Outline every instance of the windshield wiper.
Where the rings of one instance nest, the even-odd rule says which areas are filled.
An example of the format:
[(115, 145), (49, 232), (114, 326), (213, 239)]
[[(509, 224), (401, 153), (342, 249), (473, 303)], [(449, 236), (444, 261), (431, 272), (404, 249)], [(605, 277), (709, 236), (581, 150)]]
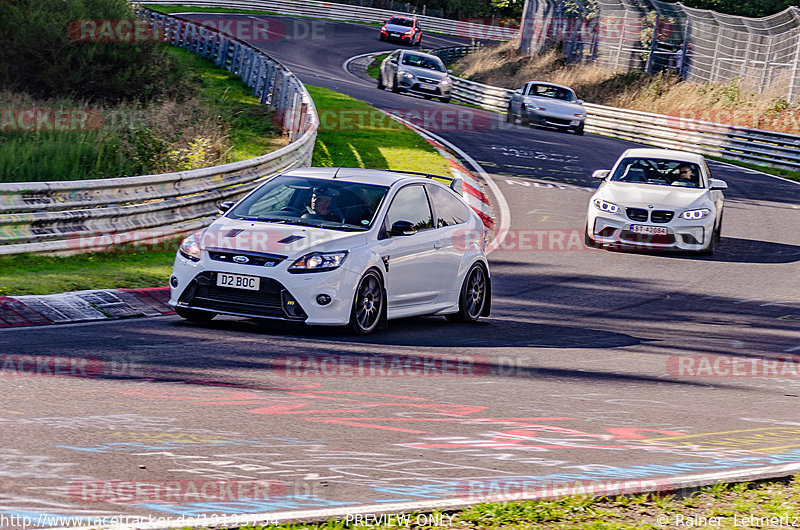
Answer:
[(274, 218), (255, 216), (240, 216), (239, 218), (243, 220), (254, 221), (269, 222), (273, 222), (281, 224), (285, 224), (289, 223), (289, 220), (284, 218)]

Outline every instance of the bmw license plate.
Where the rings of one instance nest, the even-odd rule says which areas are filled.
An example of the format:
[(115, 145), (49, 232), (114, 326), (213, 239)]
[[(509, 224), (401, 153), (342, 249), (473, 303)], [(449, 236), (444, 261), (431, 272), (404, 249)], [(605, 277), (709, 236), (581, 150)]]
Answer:
[(648, 234), (653, 235), (668, 235), (667, 228), (663, 227), (659, 227), (643, 225), (631, 225), (630, 231), (634, 233)]
[(223, 273), (217, 273), (217, 286), (235, 288), (249, 290), (258, 291), (260, 287), (260, 278), (256, 277)]
[(399, 33), (391, 33), (390, 36), (393, 37), (399, 37), (402, 35)]
[(435, 91), (437, 87), (436, 85), (427, 83), (420, 83), (420, 89), (430, 91)]

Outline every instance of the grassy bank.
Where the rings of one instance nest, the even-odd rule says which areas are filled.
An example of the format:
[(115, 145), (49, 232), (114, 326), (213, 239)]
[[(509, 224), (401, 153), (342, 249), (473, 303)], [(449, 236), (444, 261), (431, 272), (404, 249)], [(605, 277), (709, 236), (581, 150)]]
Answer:
[(314, 152), (313, 165), (329, 167), (362, 167), (380, 169), (396, 169), (449, 175), (448, 162), (414, 131), (389, 118), (373, 107), (342, 94), (323, 88), (307, 86), (320, 114), (320, 127)]
[(38, 294), (46, 294), (89, 289), (134, 288), (166, 286), (168, 280), (172, 264), (179, 241), (176, 240), (157, 249), (143, 249), (135, 251), (102, 252), (63, 257), (28, 255), (0, 257), (0, 296)]
[[(800, 525), (800, 480), (796, 477), (790, 482), (721, 484), (706, 488), (691, 496), (678, 499), (671, 496), (644, 495), (612, 498), (594, 498), (587, 496), (572, 496), (556, 500), (479, 504), (455, 513), (411, 514), (406, 516), (411, 525), (393, 525), (347, 524), (341, 520), (318, 524), (291, 524), (256, 528), (260, 530), (337, 530), (351, 528), (394, 529), (446, 528), (450, 530), (507, 529), (604, 529), (627, 530), (690, 527), (733, 528), (762, 528), (795, 527)], [(443, 524), (424, 524), (441, 520)]]
[(272, 114), (235, 75), (215, 67), (213, 63), (189, 51), (164, 45), (168, 57), (192, 74), (186, 80), (186, 98), (157, 100), (144, 104), (75, 101), (65, 97), (47, 100), (35, 99), (23, 93), (0, 92), (0, 107), (7, 109), (39, 109), (53, 113), (62, 110), (79, 117), (88, 116), (85, 121), (72, 120), (78, 130), (14, 130), (14, 126), (24, 123), (13, 112), (4, 114), (4, 127), (0, 133), (0, 182), (23, 182), (117, 177), (192, 169), (255, 157), (285, 145), (286, 141), (280, 130), (274, 127)]

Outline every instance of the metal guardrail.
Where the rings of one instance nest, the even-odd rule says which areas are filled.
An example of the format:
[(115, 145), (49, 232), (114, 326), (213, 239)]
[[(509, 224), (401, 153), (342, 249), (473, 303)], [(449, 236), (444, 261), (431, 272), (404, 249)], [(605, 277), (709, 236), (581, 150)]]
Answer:
[[(800, 171), (800, 136), (791, 134), (717, 123), (687, 118), (622, 109), (587, 103), (586, 131), (658, 147), (688, 151), (756, 164)], [(487, 85), (453, 77), (452, 99), (499, 113), (506, 113), (513, 90)], [(431, 52), (443, 58), (457, 54), (453, 48), (444, 48)], [(464, 55), (474, 50), (474, 47), (463, 47)]]
[[(216, 7), (251, 10), (262, 10), (287, 15), (303, 16), (336, 20), (375, 23), (384, 23), (394, 15), (409, 16), (406, 12), (389, 10), (310, 0), (251, 0), (247, 1), (227, 0), (151, 0), (143, 2), (152, 5), (180, 5), (196, 7)], [(495, 27), (471, 22), (440, 18), (418, 14), (414, 15), (420, 21), (423, 31), (428, 30), (467, 38), (500, 40), (505, 35)]]
[(196, 170), (144, 176), (75, 181), (0, 184), (0, 255), (30, 252), (71, 253), (102, 249), (114, 243), (156, 242), (190, 232), (210, 223), (217, 211), (219, 201), (238, 199), (269, 177), (288, 168), (310, 164), (319, 121), (313, 101), (301, 82), (283, 65), (246, 43), (199, 24), (139, 8), (138, 13), (158, 27), (172, 44), (191, 50), (213, 61), (218, 66), (239, 75), (257, 98), (276, 113), (290, 139), (290, 144), (274, 152), (248, 160)]

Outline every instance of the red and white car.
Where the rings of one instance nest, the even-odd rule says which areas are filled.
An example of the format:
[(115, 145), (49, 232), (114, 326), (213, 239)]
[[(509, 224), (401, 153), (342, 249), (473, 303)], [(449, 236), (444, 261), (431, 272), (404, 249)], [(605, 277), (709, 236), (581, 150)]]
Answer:
[(412, 17), (394, 16), (381, 27), (379, 40), (384, 41), (394, 41), (413, 46), (420, 46), (422, 37), (422, 30), (417, 19)]

